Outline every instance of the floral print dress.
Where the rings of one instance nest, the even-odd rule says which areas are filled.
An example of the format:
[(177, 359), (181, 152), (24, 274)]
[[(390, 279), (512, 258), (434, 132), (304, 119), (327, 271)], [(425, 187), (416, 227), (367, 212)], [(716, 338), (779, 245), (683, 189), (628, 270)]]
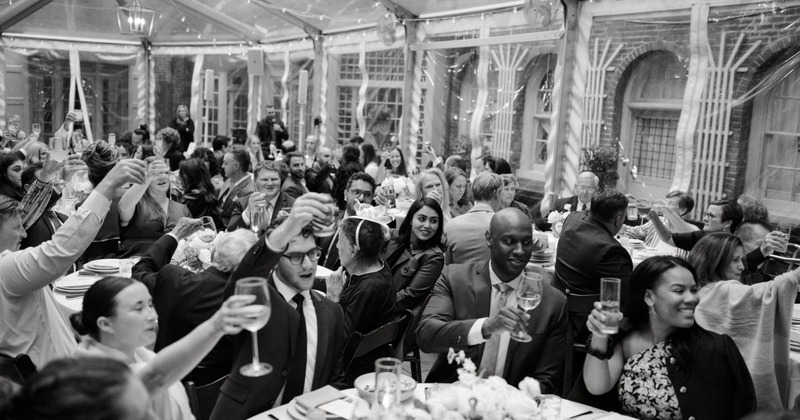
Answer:
[(673, 386), (668, 376), (666, 361), (670, 356), (671, 352), (669, 345), (662, 342), (650, 348), (634, 355), (625, 361), (619, 383), (619, 391), (618, 395), (622, 411), (628, 415), (645, 420), (682, 420), (679, 403)]

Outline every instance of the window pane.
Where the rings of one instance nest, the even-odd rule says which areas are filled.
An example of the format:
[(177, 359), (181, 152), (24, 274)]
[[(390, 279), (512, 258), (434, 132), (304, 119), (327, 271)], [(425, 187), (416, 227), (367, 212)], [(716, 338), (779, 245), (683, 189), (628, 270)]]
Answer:
[(687, 70), (674, 54), (667, 52), (658, 52), (648, 56), (637, 68), (633, 86), (642, 86), (634, 99), (639, 101), (668, 100), (682, 100), (687, 79)]
[(678, 113), (658, 112), (642, 112), (635, 115), (634, 161), (638, 168), (639, 174), (655, 178), (668, 179), (673, 179), (675, 159), (675, 139), (679, 115)]
[(764, 170), (762, 175), (766, 181), (765, 197), (786, 201), (797, 201), (798, 185), (800, 178), (800, 159), (797, 142), (798, 137), (766, 133), (764, 151), (762, 163)]

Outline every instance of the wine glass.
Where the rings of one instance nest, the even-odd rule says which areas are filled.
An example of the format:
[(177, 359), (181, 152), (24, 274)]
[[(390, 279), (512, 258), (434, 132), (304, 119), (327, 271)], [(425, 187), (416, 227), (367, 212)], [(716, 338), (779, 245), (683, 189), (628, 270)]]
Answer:
[[(541, 274), (532, 272), (524, 272), (516, 291), (517, 306), (524, 311), (534, 310), (541, 302), (543, 290), (543, 277)], [(520, 342), (530, 342), (533, 338), (525, 331), (521, 330), (511, 334), (511, 338)]]
[(259, 277), (248, 277), (236, 281), (235, 290), (235, 295), (250, 295), (255, 296), (255, 299), (250, 305), (246, 306), (248, 320), (242, 324), (242, 327), (252, 333), (253, 358), (252, 363), (241, 367), (240, 372), (242, 375), (250, 377), (259, 377), (269, 374), (273, 369), (270, 364), (260, 362), (259, 357), (257, 331), (264, 327), (267, 323), (270, 317), (271, 312), (270, 297), (267, 287), (267, 279)]
[(199, 219), (202, 224), (202, 229), (198, 235), (199, 239), (204, 242), (209, 243), (213, 241), (217, 233), (216, 227), (212, 217), (208, 216), (204, 216)]
[(37, 137), (40, 135), (41, 131), (41, 124), (39, 123), (33, 123), (31, 127), (32, 133), (36, 135)]
[(257, 236), (261, 230), (262, 220), (264, 213), (264, 209), (260, 208), (252, 212), (251, 217), (251, 229)]

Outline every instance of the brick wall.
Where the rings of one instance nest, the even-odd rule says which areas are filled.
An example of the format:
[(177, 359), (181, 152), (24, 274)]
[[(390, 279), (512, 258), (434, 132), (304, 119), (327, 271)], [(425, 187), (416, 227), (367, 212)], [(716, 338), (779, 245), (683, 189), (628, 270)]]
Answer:
[(167, 126), (176, 115), (177, 106), (181, 104), (189, 106), (191, 97), (191, 83), (193, 67), (193, 63), (188, 56), (165, 56), (157, 55), (152, 57), (155, 61), (156, 95), (155, 105), (156, 109), (156, 130)]
[[(595, 20), (590, 37), (590, 55), (593, 54), (594, 39), (599, 39), (601, 48), (607, 39), (612, 39), (611, 50), (623, 42), (623, 48), (613, 62), (614, 71), (608, 75), (605, 91), (607, 98), (604, 103), (602, 117), (605, 124), (600, 141), (605, 144), (614, 144), (622, 131), (623, 99), (628, 80), (637, 62), (651, 52), (661, 50), (672, 52), (689, 66), (689, 18), (687, 9), (675, 16), (653, 19), (652, 24), (639, 21)], [(800, 43), (800, 28), (795, 24), (800, 17), (800, 8), (789, 8), (763, 15), (741, 16), (756, 9), (751, 5), (743, 5), (738, 10), (728, 5), (725, 9), (711, 9), (708, 36), (715, 61), (718, 56), (721, 33), (726, 32), (724, 56), (727, 61), (740, 34), (745, 33), (744, 38), (734, 62), (757, 41), (762, 43), (742, 65), (746, 72), (737, 73), (734, 98), (742, 96), (753, 87), (757, 74), (767, 68), (776, 57), (788, 48)], [(723, 191), (729, 197), (735, 197), (743, 192), (746, 182), (745, 177), (752, 110), (752, 100), (731, 110), (730, 130), (734, 134), (729, 138)]]

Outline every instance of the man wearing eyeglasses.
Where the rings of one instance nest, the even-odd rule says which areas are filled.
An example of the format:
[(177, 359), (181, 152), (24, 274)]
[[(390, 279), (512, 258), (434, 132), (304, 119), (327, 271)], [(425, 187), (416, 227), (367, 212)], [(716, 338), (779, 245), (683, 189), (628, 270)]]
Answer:
[(569, 211), (590, 211), (592, 198), (599, 188), (599, 178), (592, 172), (586, 171), (579, 174), (578, 178), (573, 190), (574, 196), (563, 198), (556, 201), (552, 209), (560, 212), (567, 211), (566, 205), (569, 204)]
[(343, 314), (339, 305), (312, 289), (320, 252), (315, 241), (310, 224), (314, 217), (323, 218), (331, 199), (327, 195), (311, 193), (298, 198), (288, 218), (249, 250), (229, 280), (225, 295), (232, 295), (237, 279), (253, 276), (268, 278), (271, 307), (271, 314), (267, 325), (258, 332), (259, 359), (272, 365), (274, 371), (267, 375), (255, 378), (243, 376), (239, 371), (240, 367), (252, 361), (252, 334), (239, 334), (231, 373), (222, 386), (211, 419), (244, 419), (291, 401), (294, 397), (328, 385), (343, 386), (342, 350), (344, 343), (344, 327)]
[[(337, 213), (337, 225), (340, 220), (347, 218), (356, 214), (355, 206), (362, 203), (373, 204), (374, 193), (376, 184), (374, 179), (368, 174), (364, 172), (359, 172), (352, 175), (348, 180), (344, 195), (346, 206), (346, 210)], [(322, 255), (318, 264), (335, 271), (339, 268), (340, 264), (337, 245), (338, 243), (338, 231), (332, 236), (327, 238), (323, 238), (320, 244), (322, 251)]]

